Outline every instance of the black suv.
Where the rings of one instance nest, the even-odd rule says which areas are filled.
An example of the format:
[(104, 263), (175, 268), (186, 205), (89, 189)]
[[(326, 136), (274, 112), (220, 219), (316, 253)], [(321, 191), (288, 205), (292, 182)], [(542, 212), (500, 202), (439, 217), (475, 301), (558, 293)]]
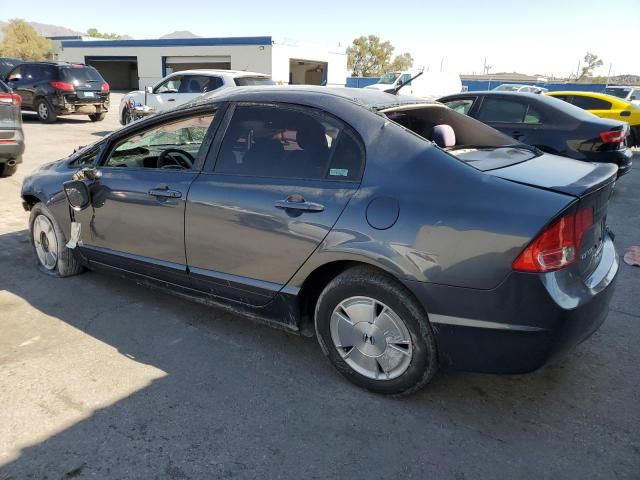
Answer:
[(9, 72), (6, 78), (9, 85), (14, 91), (22, 97), (22, 109), (35, 111), (40, 121), (47, 123), (52, 123), (56, 121), (58, 115), (75, 114), (87, 114), (92, 121), (100, 121), (104, 119), (109, 107), (109, 86), (95, 68), (82, 64), (75, 64), (56, 62), (29, 62), (18, 65)]

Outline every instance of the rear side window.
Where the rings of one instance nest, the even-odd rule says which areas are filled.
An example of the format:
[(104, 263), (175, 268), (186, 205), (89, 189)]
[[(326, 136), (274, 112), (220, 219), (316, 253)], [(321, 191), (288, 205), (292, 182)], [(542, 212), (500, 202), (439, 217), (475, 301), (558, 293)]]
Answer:
[(493, 98), (485, 98), (482, 104), (478, 119), (484, 122), (509, 123), (541, 123), (542, 119), (540, 113), (534, 108), (527, 103), (509, 100)]
[(607, 101), (596, 98), (583, 96), (574, 96), (571, 102), (576, 106), (585, 110), (607, 110), (611, 109), (611, 103)]
[(274, 106), (241, 106), (237, 106), (224, 138), (215, 169), (219, 173), (264, 177), (358, 181), (361, 176), (365, 158), (365, 150), (358, 134), (350, 127), (334, 117), (312, 109)]
[(76, 84), (80, 83), (103, 82), (104, 80), (95, 68), (88, 66), (74, 66), (70, 67), (65, 67), (60, 69), (61, 73), (61, 79), (64, 81)]
[(197, 93), (199, 94), (213, 91), (222, 86), (222, 79), (219, 77), (202, 76), (192, 75), (185, 75), (182, 80), (179, 86), (179, 93)]

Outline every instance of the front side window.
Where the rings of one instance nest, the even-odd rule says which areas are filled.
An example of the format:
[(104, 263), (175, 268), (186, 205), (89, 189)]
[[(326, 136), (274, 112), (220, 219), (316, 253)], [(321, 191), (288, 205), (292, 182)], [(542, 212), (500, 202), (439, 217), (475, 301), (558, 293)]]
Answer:
[(478, 117), (479, 120), (485, 122), (508, 123), (523, 123), (527, 109), (527, 104), (515, 101), (491, 98), (485, 98)]
[[(412, 77), (410, 74), (403, 74), (400, 78), (400, 82), (404, 84), (405, 83), (409, 81)], [(407, 83), (407, 85), (411, 85), (411, 83)]]
[(391, 72), (384, 75), (380, 78), (378, 82), (379, 84), (390, 85), (394, 83), (398, 78), (400, 74), (395, 72)]
[(112, 151), (105, 165), (107, 167), (132, 168), (156, 168), (186, 170), (192, 169), (209, 127), (213, 119), (213, 114), (205, 114), (176, 120), (157, 126), (119, 142)]
[(154, 93), (158, 94), (169, 93), (178, 93), (180, 90), (183, 76), (179, 75), (178, 76), (174, 76), (168, 79), (162, 83), (156, 88)]
[(354, 130), (339, 120), (329, 115), (310, 109), (269, 106), (237, 106), (222, 143), (215, 169), (217, 173), (265, 177), (359, 181), (364, 165), (365, 151), (359, 136)]
[(182, 80), (179, 86), (179, 93), (195, 93), (200, 94), (213, 91), (222, 86), (222, 79), (219, 77), (201, 76), (195, 75), (185, 75)]

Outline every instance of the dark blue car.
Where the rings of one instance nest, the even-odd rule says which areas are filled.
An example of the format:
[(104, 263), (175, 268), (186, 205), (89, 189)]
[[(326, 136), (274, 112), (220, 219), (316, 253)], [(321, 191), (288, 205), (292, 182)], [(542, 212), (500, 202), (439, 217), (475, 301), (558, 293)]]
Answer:
[(325, 354), (342, 374), (362, 387), (385, 394), (407, 394), (426, 384), (439, 367), (474, 371), (519, 373), (531, 371), (590, 336), (605, 320), (618, 268), (618, 259), (606, 223), (607, 204), (618, 171), (614, 165), (584, 163), (541, 153), (441, 104), (365, 90), (289, 87), (236, 88), (130, 125), (60, 161), (47, 165), (24, 180), (22, 191), (25, 209), (29, 209), (32, 246), (41, 271), (61, 277), (78, 274), (85, 268), (114, 273), (306, 335), (316, 334)]

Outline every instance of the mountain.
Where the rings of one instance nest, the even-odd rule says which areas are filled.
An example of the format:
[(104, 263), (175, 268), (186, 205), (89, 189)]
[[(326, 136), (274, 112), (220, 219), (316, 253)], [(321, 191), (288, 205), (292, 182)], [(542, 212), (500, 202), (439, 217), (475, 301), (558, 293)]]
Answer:
[[(47, 24), (36, 22), (27, 22), (42, 36), (48, 37), (55, 36), (77, 36), (86, 35), (86, 33), (81, 32), (70, 29), (65, 27)], [(0, 42), (4, 36), (4, 28), (8, 23), (0, 20)]]
[(176, 31), (162, 36), (161, 35), (160, 39), (176, 39), (197, 38), (203, 38), (189, 31)]

